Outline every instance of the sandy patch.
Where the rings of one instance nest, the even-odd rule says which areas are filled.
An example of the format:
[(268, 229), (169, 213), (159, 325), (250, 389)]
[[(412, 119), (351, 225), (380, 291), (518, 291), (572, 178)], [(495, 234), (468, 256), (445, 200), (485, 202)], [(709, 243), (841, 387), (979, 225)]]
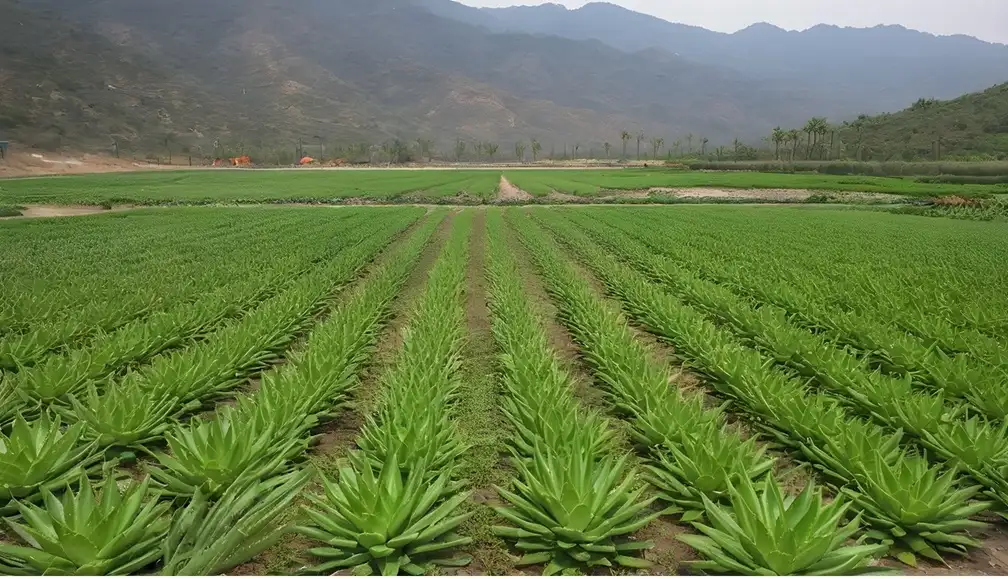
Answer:
[(47, 152), (43, 153), (13, 150), (8, 150), (6, 157), (0, 161), (0, 177), (24, 177), (70, 174), (104, 173), (159, 169), (189, 169), (187, 156), (180, 155), (175, 159), (176, 164), (171, 166), (153, 164), (128, 158), (117, 158), (110, 156), (88, 154), (74, 155)]
[(505, 203), (522, 202), (531, 200), (533, 196), (527, 192), (520, 189), (508, 181), (504, 175), (501, 175), (498, 193), (497, 201)]
[(648, 194), (658, 194), (687, 199), (718, 199), (741, 200), (757, 200), (777, 202), (803, 202), (814, 196), (823, 197), (832, 201), (869, 202), (887, 201), (892, 202), (903, 198), (901, 196), (881, 193), (796, 189), (726, 189), (702, 187), (692, 188), (677, 188), (657, 187), (649, 189)]
[(70, 206), (54, 205), (21, 205), (21, 215), (0, 218), (5, 219), (46, 218), (79, 216), (113, 212), (127, 211), (136, 208), (128, 205), (118, 206), (110, 210), (97, 206), (90, 206), (74, 205)]

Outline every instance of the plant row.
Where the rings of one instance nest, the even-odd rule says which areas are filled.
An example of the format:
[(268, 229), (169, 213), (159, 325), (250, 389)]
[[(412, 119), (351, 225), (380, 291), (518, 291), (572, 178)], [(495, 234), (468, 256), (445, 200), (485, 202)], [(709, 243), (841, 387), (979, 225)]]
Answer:
[(613, 429), (598, 412), (582, 407), (574, 396), (574, 383), (549, 345), (543, 324), (530, 306), (516, 262), (505, 241), (502, 212), (489, 212), (486, 269), (492, 332), (499, 352), (498, 369), (505, 395), (503, 411), (512, 427), (508, 443), (516, 473), (511, 489), (497, 488), (506, 505), (495, 509), (509, 525), (495, 527), (493, 532), (512, 543), (522, 556), (517, 565), (543, 564), (543, 574), (587, 572), (596, 567), (645, 568), (649, 563), (635, 555), (654, 546), (629, 537), (659, 515), (646, 511), (654, 499), (642, 498), (646, 488), (638, 471), (627, 467), (628, 457), (617, 454)]
[[(101, 393), (92, 387), (80, 398), (70, 395), (70, 408), (58, 406), (53, 419), (48, 411), (31, 423), (20, 417), (16, 419), (10, 435), (0, 438), (6, 450), (2, 465), (4, 480), (0, 481), (4, 513), (17, 509), (12, 500), (37, 501), (42, 491), (61, 488), (100, 461), (104, 452), (145, 451), (147, 446), (162, 441), (177, 419), (236, 389), (250, 376), (274, 363), (300, 332), (313, 324), (315, 315), (324, 308), (336, 289), (349, 280), (389, 241), (396, 230), (404, 228), (412, 218), (405, 218), (381, 228), (372, 239), (297, 281), (283, 292), (267, 300), (243, 318), (223, 327), (192, 347), (157, 358), (148, 366), (111, 383)], [(72, 425), (63, 430), (61, 414)]]
[[(14, 528), (33, 548), (0, 545), (0, 558), (16, 572), (37, 572), (43, 568), (59, 568), (65, 573), (119, 573), (139, 570), (161, 559), (164, 574), (218, 574), (248, 560), (275, 543), (288, 529), (275, 521), (309, 479), (309, 471), (294, 469), (290, 440), (303, 449), (313, 427), (345, 405), (345, 399), (376, 338), (376, 329), (387, 317), (390, 302), (440, 220), (433, 219), (416, 231), (400, 249), (355, 291), (333, 316), (318, 325), (308, 338), (306, 347), (290, 355), (289, 363), (263, 375), (261, 387), (254, 394), (240, 398), (234, 409), (219, 413), (217, 420), (198, 420), (169, 434), (169, 452), (156, 455), (162, 464), (150, 469), (157, 484), (152, 489), (149, 479), (130, 485), (124, 494), (129, 500), (119, 499), (120, 490), (110, 478), (102, 487), (102, 500), (96, 505), (90, 482), (81, 479), (79, 495), (68, 490), (61, 502), (101, 513), (101, 517), (66, 519), (48, 490), (44, 508), (25, 503), (17, 504), (29, 525)], [(88, 538), (87, 549), (72, 551), (47, 539), (56, 528), (60, 536), (77, 535)], [(120, 525), (103, 533), (85, 535), (89, 524)], [(184, 506), (170, 518), (171, 503), (158, 500), (167, 497)]]
[[(696, 269), (704, 272), (705, 277), (762, 302), (780, 307), (799, 324), (843, 345), (850, 346), (869, 356), (873, 365), (890, 374), (912, 376), (915, 382), (967, 400), (988, 415), (1000, 419), (1008, 415), (1008, 356), (1003, 356), (997, 348), (986, 348), (988, 355), (980, 356), (968, 353), (948, 354), (934, 342), (929, 343), (900, 329), (879, 321), (886, 318), (872, 317), (855, 310), (843, 310), (832, 307), (816, 296), (823, 293), (810, 280), (803, 286), (774, 279), (754, 281), (731, 264), (716, 265), (697, 254), (682, 248), (670, 249), (662, 229), (644, 228), (607, 216), (604, 221), (644, 243), (656, 253), (671, 256), (681, 269)], [(962, 335), (958, 330), (948, 329), (949, 335)]]
[[(264, 239), (272, 240), (268, 254), (260, 241), (250, 241), (247, 232), (241, 232), (218, 241), (208, 240), (209, 248), (196, 245), (183, 251), (186, 258), (173, 265), (147, 259), (142, 260), (147, 272), (145, 279), (133, 281), (141, 289), (135, 298), (105, 298), (101, 288), (114, 273), (90, 283), (83, 279), (70, 280), (75, 294), (89, 296), (89, 304), (67, 316), (52, 316), (21, 334), (9, 334), (0, 341), (0, 370), (15, 372), (42, 361), (50, 352), (78, 343), (117, 329), (135, 320), (141, 325), (150, 314), (175, 306), (182, 307), (197, 299), (201, 293), (256, 276), (275, 276), (279, 280), (307, 271), (313, 263), (326, 259), (336, 249), (325, 244), (314, 244), (313, 239), (332, 237), (332, 228), (321, 224), (308, 230), (309, 237), (292, 236), (281, 243), (276, 242), (291, 233), (291, 224), (281, 224), (285, 227), (263, 230)], [(356, 227), (361, 227), (365, 221), (359, 217)], [(32, 288), (32, 295), (39, 296), (38, 288)], [(55, 294), (47, 287), (44, 296)], [(96, 315), (92, 308), (101, 308)], [(179, 283), (179, 279), (192, 281)]]
[[(588, 232), (616, 255), (675, 295), (729, 327), (748, 342), (800, 376), (814, 380), (825, 390), (840, 397), (846, 406), (895, 430), (906, 431), (948, 464), (962, 468), (987, 487), (991, 495), (999, 500), (1002, 508), (1008, 509), (1008, 443), (1008, 423), (970, 416), (970, 410), (965, 404), (950, 402), (943, 393), (934, 394), (915, 392), (909, 377), (898, 379), (870, 371), (865, 361), (813, 334), (791, 324), (782, 310), (765, 304), (758, 308), (721, 286), (698, 279), (668, 260), (650, 253), (646, 246), (632, 242), (613, 229), (603, 229), (583, 219), (572, 219), (580, 229)], [(979, 392), (980, 403), (990, 404), (995, 401), (994, 392)]]
[(471, 213), (456, 215), (449, 239), (428, 275), (427, 282), (402, 331), (403, 343), (400, 351), (380, 378), (381, 392), (376, 411), (367, 418), (347, 464), (339, 469), (337, 480), (323, 479), (323, 494), (310, 497), (305, 512), (311, 522), (297, 530), (324, 545), (308, 551), (322, 561), (310, 571), (319, 574), (347, 568), (358, 574), (422, 574), (431, 566), (463, 566), (472, 559), (454, 552), (472, 541), (456, 532), (468, 515), (458, 511), (468, 497), (464, 482), (455, 476), (457, 460), (469, 448), (457, 429), (455, 404), (459, 395), (461, 358), (464, 344), (464, 282), (472, 220)]
[[(294, 262), (276, 266), (274, 270), (258, 275), (254, 272), (240, 272), (243, 281), (227, 285), (193, 302), (155, 313), (145, 319), (127, 324), (115, 332), (99, 336), (85, 347), (47, 358), (40, 364), (0, 378), (0, 388), (5, 400), (0, 418), (6, 426), (16, 411), (30, 417), (53, 403), (67, 405), (71, 394), (78, 397), (93, 388), (100, 394), (107, 384), (126, 368), (136, 370), (159, 354), (184, 346), (196, 339), (209, 335), (224, 322), (241, 317), (247, 311), (309, 273), (314, 263)], [(336, 255), (345, 250), (353, 257), (354, 247), (373, 234), (373, 226), (364, 222), (360, 227), (343, 230), (331, 242), (331, 254)]]
[(544, 216), (554, 233), (595, 273), (632, 318), (675, 346), (676, 352), (710, 380), (717, 390), (754, 417), (756, 424), (815, 468), (863, 513), (864, 520), (872, 532), (866, 536), (892, 545), (893, 555), (912, 565), (918, 556), (941, 560), (941, 553), (962, 554), (981, 545), (969, 532), (986, 526), (969, 518), (992, 505), (975, 499), (981, 487), (968, 485), (955, 468), (930, 467), (926, 458), (901, 448), (904, 435), (849, 415), (835, 397), (812, 392), (803, 381), (774, 367), (773, 361), (739, 342), (733, 334), (714, 325), (703, 315), (617, 259), (600, 250), (587, 236)]
[[(745, 439), (726, 427), (722, 407), (706, 409), (702, 395), (686, 395), (669, 387), (668, 368), (652, 361), (646, 348), (638, 341), (619, 312), (605, 305), (571, 265), (558, 256), (558, 249), (526, 218), (517, 223), (542, 269), (563, 320), (582, 349), (583, 355), (615, 404), (631, 420), (635, 440), (648, 460), (649, 481), (659, 490), (659, 496), (673, 506), (665, 512), (679, 512), (703, 534), (678, 537), (709, 560), (692, 563), (697, 570), (754, 574), (847, 574), (866, 570), (873, 557), (886, 551), (884, 544), (843, 546), (860, 528), (860, 515), (854, 515), (843, 525), (837, 524), (849, 514), (850, 502), (841, 500), (825, 507), (821, 490), (809, 484), (799, 499), (785, 498), (771, 474), (775, 462), (753, 438)], [(787, 522), (798, 513), (807, 525), (804, 529)], [(762, 504), (774, 505), (775, 511), (761, 508)]]

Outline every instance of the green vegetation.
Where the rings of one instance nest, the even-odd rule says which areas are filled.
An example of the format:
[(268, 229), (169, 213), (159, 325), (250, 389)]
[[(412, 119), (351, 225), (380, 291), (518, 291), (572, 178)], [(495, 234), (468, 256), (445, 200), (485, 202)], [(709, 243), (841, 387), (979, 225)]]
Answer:
[[(0, 230), (0, 511), (12, 533), (0, 537), (2, 572), (219, 574), (286, 571), (422, 574), (457, 566), (462, 574), (485, 572), (487, 561), (502, 573), (630, 573), (649, 565), (721, 573), (859, 573), (930, 562), (999, 564), (984, 547), (990, 511), (1008, 519), (1008, 281), (1001, 266), (1008, 248), (1005, 224), (826, 208), (712, 206), (498, 208), (347, 207), (343, 208), (180, 207), (57, 219), (3, 221)], [(617, 184), (633, 171), (599, 172), (600, 183)], [(487, 381), (471, 384), (475, 355)], [(692, 545), (696, 562), (676, 556)], [(397, 314), (399, 332), (382, 332)]]
[[(495, 200), (502, 172), (490, 170), (415, 170), (251, 171), (236, 170), (177, 172), (151, 172), (0, 180), (0, 202), (12, 204), (83, 204), (105, 206), (119, 205), (236, 204), (303, 203), (307, 204), (374, 203), (410, 203), (481, 204)], [(696, 172), (667, 169), (553, 170), (548, 169), (507, 170), (503, 173), (513, 185), (542, 200), (554, 192), (588, 198), (646, 193), (653, 188), (798, 189), (834, 193), (850, 191), (916, 197), (954, 195), (966, 197), (983, 196), (1006, 191), (1007, 185), (929, 183), (907, 178), (818, 174), (814, 173)], [(658, 193), (650, 196), (654, 202), (669, 201), (668, 196)]]
[(23, 208), (18, 206), (0, 205), (0, 217), (4, 217), (21, 216)]

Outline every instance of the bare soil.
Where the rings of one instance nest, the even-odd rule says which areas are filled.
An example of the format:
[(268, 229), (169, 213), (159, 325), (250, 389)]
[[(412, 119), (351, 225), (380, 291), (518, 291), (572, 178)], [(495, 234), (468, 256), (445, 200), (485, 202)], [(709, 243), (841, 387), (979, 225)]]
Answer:
[(689, 188), (676, 188), (656, 187), (643, 192), (645, 198), (652, 195), (658, 194), (687, 199), (722, 199), (743, 201), (748, 200), (758, 200), (780, 202), (804, 202), (814, 195), (823, 196), (850, 201), (893, 201), (901, 198), (896, 195), (881, 193), (825, 191), (817, 191), (802, 189), (727, 189), (705, 187)]
[(502, 173), (499, 186), (497, 201), (501, 203), (508, 203), (523, 202), (531, 200), (533, 196), (510, 183)]
[(75, 205), (71, 206), (55, 205), (22, 205), (21, 215), (0, 218), (5, 219), (44, 218), (77, 216), (90, 215), (115, 211), (125, 211), (134, 208), (131, 206), (122, 206), (116, 207), (110, 210), (97, 206), (93, 206)]
[(0, 177), (26, 177), (56, 175), (119, 172), (165, 169), (189, 169), (187, 158), (186, 165), (160, 165), (124, 158), (116, 158), (111, 156), (88, 154), (67, 154), (10, 149), (0, 164)]

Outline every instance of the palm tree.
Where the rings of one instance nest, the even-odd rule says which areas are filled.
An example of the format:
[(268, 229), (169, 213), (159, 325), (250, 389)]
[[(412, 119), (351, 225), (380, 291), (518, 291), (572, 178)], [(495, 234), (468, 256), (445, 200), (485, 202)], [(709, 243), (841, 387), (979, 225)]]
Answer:
[(533, 162), (536, 163), (539, 152), (543, 149), (541, 143), (536, 139), (532, 139), (531, 144), (531, 150), (533, 157)]
[(483, 144), (483, 148), (487, 155), (491, 164), (494, 157), (498, 151), (499, 145), (495, 143), (487, 142)]
[(623, 145), (623, 152), (622, 157), (625, 161), (627, 154), (626, 150), (628, 142), (632, 137), (630, 133), (624, 129), (620, 135)]
[(606, 156), (607, 161), (610, 157), (611, 144), (608, 141), (603, 144)]
[(642, 129), (636, 136), (637, 144), (637, 159), (640, 160), (641, 158), (640, 150), (641, 142), (645, 140), (645, 134)]
[(779, 152), (781, 143), (784, 141), (785, 133), (781, 127), (777, 126), (772, 130), (771, 138), (775, 146), (775, 160), (780, 160), (780, 156)]
[(664, 138), (652, 138), (651, 143), (653, 151), (653, 159), (657, 160), (658, 154), (663, 147), (665, 142)]
[(807, 135), (807, 144), (806, 159), (810, 160), (812, 155), (814, 143), (813, 137), (818, 135), (819, 126), (817, 118), (811, 118), (802, 129)]

